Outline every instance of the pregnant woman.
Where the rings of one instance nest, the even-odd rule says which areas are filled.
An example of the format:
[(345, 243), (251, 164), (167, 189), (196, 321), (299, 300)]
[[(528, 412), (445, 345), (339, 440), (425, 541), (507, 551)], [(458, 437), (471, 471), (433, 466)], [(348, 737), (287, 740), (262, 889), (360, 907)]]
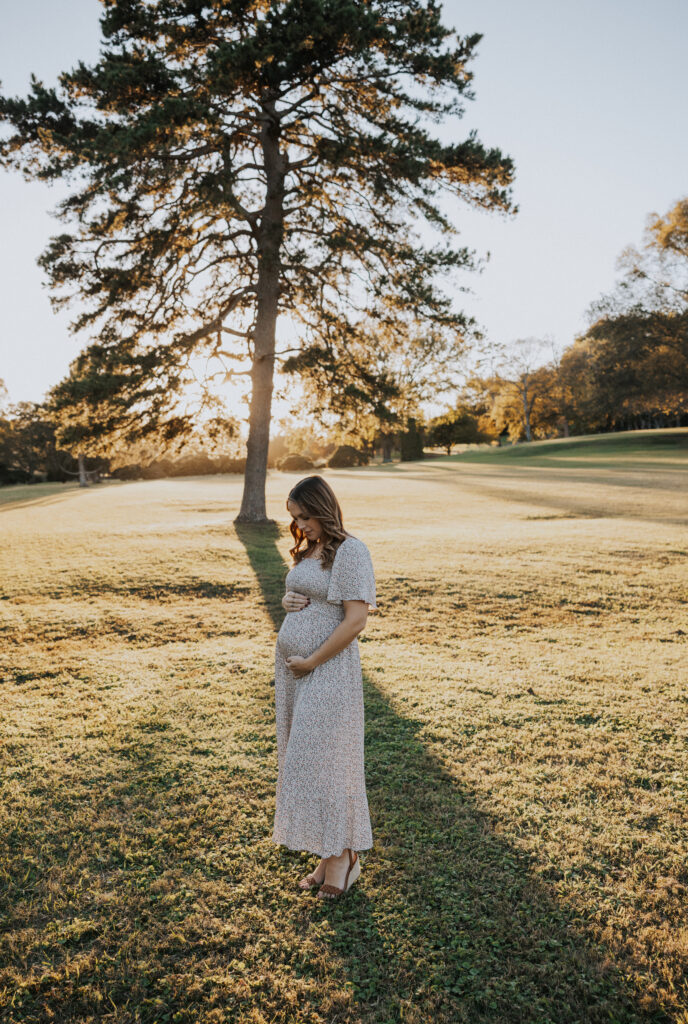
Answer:
[(332, 489), (321, 476), (309, 476), (300, 481), (289, 493), (287, 504), (295, 546), (289, 549), (295, 563), (286, 576), (286, 592), (282, 602), (287, 614), (277, 637), (275, 656), (275, 693), (278, 760), (278, 776), (273, 841), (321, 856), (315, 870), (298, 883), (303, 890), (318, 886), (318, 897), (332, 899), (347, 891), (360, 874), (358, 852), (373, 847), (364, 773), (364, 713), (361, 668), (357, 637), (365, 626), (369, 607), (377, 609), (373, 568), (366, 544), (344, 531), (341, 509)]

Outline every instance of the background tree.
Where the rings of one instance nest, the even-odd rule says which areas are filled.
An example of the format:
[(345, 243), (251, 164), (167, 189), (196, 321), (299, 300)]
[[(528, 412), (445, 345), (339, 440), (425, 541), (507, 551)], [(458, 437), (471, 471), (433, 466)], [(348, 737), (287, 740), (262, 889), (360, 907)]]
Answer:
[(688, 315), (639, 314), (599, 319), (562, 354), (561, 367), (569, 400), (569, 416), (573, 431), (577, 433), (679, 425), (688, 412)]
[(614, 290), (594, 303), (589, 312), (591, 323), (587, 332), (577, 343), (589, 352), (593, 370), (592, 381), (588, 379), (588, 396), (605, 410), (604, 418), (598, 413), (597, 419), (608, 429), (614, 424), (659, 426), (678, 421), (688, 412), (688, 202), (688, 198), (679, 201), (663, 217), (653, 213), (648, 219), (641, 250), (629, 246), (620, 256), (619, 267), (623, 273)]
[(467, 382), (467, 390), (477, 404), (481, 404), (487, 411), (487, 415), (498, 434), (507, 426), (512, 437), (517, 438), (524, 435), (527, 442), (533, 439), (532, 420), (535, 403), (544, 395), (552, 384), (552, 378), (543, 365), (547, 348), (545, 341), (533, 337), (515, 340), (509, 347), (492, 343), (486, 350), (490, 365), (490, 369), (487, 375), (474, 374)]
[(480, 429), (476, 412), (466, 405), (460, 404), (454, 409), (431, 420), (428, 426), (428, 444), (444, 448), (449, 456), (453, 448), (456, 444), (476, 444), (490, 440), (490, 436)]
[[(73, 480), (79, 476), (78, 461), (71, 456), (69, 452), (60, 448), (57, 442), (55, 425), (47, 408), (41, 404), (29, 402), (20, 402), (7, 408), (5, 415), (0, 418), (0, 484), (29, 483), (39, 480), (64, 481)], [(84, 462), (84, 472), (90, 471), (98, 464), (102, 465), (102, 460)]]
[(622, 253), (617, 263), (622, 275), (614, 290), (591, 305), (591, 319), (627, 313), (634, 310), (655, 311), (667, 314), (685, 312), (688, 308), (688, 196), (678, 201), (665, 215), (652, 214), (648, 216), (641, 247), (628, 246)]
[[(277, 317), (289, 313), (296, 323), (306, 363), (334, 337), (339, 345), (360, 323), (388, 316), (432, 327), (461, 329), (465, 321), (437, 287), (437, 275), (473, 265), (470, 252), (444, 244), (422, 244), (414, 227), (425, 220), (450, 238), (453, 227), (438, 205), (443, 192), (475, 206), (508, 210), (512, 165), (497, 149), (485, 150), (472, 132), (464, 141), (443, 143), (431, 132), (434, 122), (461, 114), (473, 78), (468, 66), (480, 36), (461, 38), (442, 25), (439, 7), (431, 0), (299, 0), (223, 3), (198, 0), (108, 0), (102, 21), (103, 45), (99, 62), (62, 74), (58, 90), (33, 80), (28, 99), (2, 99), (0, 113), (15, 131), (1, 148), (5, 164), (41, 180), (67, 179), (73, 188), (58, 213), (73, 228), (54, 238), (41, 260), (59, 304), (76, 295), (84, 304), (72, 325), (95, 338), (75, 362), (61, 398), (81, 407), (100, 449), (155, 432), (174, 439), (212, 409), (213, 385), (243, 374), (250, 378), (251, 390), (245, 488), (239, 519), (265, 519), (264, 484), (272, 399)], [(379, 384), (362, 375), (360, 385), (374, 404)], [(192, 376), (199, 378), (194, 402), (187, 397)]]
[(9, 427), (4, 448), (2, 461), (23, 479), (29, 482), (40, 475), (47, 477), (51, 469), (53, 478), (60, 459), (56, 451), (54, 426), (38, 404), (29, 402), (22, 402), (10, 407)]

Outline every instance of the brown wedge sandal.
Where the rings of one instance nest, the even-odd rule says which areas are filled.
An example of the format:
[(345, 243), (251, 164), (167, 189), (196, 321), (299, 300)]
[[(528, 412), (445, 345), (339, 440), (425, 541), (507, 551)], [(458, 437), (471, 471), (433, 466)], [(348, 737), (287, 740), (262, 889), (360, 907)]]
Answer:
[[(356, 852), (349, 849), (349, 865), (347, 871), (343, 888), (337, 887), (327, 883), (321, 885), (317, 895), (321, 898), (328, 899), (333, 899), (339, 897), (350, 888), (360, 875), (360, 861)], [(357, 870), (353, 872), (355, 866)]]
[(321, 885), (323, 882), (315, 877), (315, 873), (311, 873), (300, 880), (298, 884), (299, 888), (305, 891)]

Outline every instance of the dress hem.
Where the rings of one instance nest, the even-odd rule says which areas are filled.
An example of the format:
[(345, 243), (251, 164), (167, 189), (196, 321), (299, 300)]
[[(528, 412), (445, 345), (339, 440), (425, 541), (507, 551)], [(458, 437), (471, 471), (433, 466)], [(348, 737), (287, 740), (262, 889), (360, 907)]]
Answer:
[(319, 856), (324, 859), (334, 856), (341, 856), (345, 849), (350, 849), (356, 852), (365, 852), (373, 848), (373, 843), (367, 846), (361, 846), (357, 845), (349, 846), (342, 846), (340, 850), (329, 853), (323, 853), (318, 849), (314, 849), (310, 846), (306, 845), (293, 845), (282, 840), (278, 840), (273, 835), (272, 840), (276, 845), (283, 845), (293, 852), (304, 852)]

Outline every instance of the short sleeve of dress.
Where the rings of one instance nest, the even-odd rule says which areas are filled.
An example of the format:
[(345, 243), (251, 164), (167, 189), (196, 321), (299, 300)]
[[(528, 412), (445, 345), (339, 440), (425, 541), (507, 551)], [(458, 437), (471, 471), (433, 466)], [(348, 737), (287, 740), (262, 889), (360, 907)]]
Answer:
[(335, 555), (327, 597), (327, 603), (340, 604), (345, 600), (365, 600), (371, 608), (377, 609), (375, 582), (372, 560), (367, 547), (361, 540), (349, 537), (341, 544)]

